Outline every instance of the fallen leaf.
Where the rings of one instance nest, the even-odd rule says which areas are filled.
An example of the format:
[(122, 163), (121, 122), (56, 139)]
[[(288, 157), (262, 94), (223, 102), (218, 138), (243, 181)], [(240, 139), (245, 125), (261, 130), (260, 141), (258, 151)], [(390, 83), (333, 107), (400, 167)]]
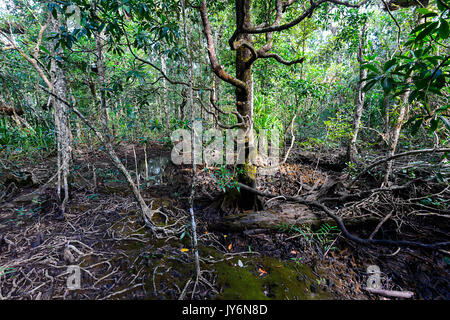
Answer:
[(258, 269), (259, 273), (260, 272), (259, 276), (262, 277), (262, 276), (267, 274), (267, 271), (263, 270), (265, 269), (259, 268)]
[(183, 252), (187, 252), (190, 250), (186, 248), (183, 248), (179, 251)]
[(232, 246), (231, 242), (228, 246), (228, 250), (231, 251), (232, 247)]

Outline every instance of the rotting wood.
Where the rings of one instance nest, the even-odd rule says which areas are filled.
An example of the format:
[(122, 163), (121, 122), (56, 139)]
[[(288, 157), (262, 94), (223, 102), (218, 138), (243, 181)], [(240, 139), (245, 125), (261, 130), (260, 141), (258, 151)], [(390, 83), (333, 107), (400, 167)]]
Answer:
[[(271, 210), (257, 211), (241, 214), (225, 216), (216, 224), (209, 227), (212, 229), (237, 231), (259, 229), (277, 229), (284, 225), (296, 226), (301, 225), (311, 225), (317, 227), (324, 223), (334, 224), (334, 220), (319, 211), (315, 212), (308, 208), (308, 206), (300, 204), (286, 204), (282, 206), (281, 210)], [(358, 225), (364, 223), (373, 222), (377, 221), (377, 217), (365, 216), (350, 216), (342, 218), (346, 225)]]

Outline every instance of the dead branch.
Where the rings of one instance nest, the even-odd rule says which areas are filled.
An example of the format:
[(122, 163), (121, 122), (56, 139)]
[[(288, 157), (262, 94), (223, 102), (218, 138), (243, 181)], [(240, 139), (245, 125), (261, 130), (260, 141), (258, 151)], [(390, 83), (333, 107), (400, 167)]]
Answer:
[(404, 298), (408, 299), (413, 297), (414, 293), (409, 291), (397, 291), (380, 289), (372, 288), (363, 288), (367, 291), (371, 293), (382, 295), (387, 297)]
[(387, 157), (375, 162), (364, 169), (352, 180), (348, 186), (349, 189), (363, 174), (364, 174), (371, 169), (381, 164), (398, 158), (407, 156), (411, 155), (427, 153), (443, 153), (450, 152), (450, 148), (442, 148), (440, 149), (425, 149), (410, 151), (402, 153), (397, 154), (389, 157)]

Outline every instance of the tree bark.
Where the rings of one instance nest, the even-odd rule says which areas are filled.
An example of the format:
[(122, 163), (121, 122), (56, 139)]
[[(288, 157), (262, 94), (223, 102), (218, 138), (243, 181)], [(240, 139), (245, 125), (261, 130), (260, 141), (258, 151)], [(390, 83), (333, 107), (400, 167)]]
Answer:
[[(189, 67), (188, 84), (189, 82), (188, 93), (188, 100), (191, 111), (191, 142), (194, 147), (195, 145), (195, 141), (199, 135), (201, 138), (201, 132), (199, 132), (194, 124), (195, 116), (194, 108), (193, 83), (194, 75), (193, 70), (193, 63), (189, 44), (190, 42), (187, 32), (187, 28), (185, 8), (185, 4), (184, 0), (181, 0), (182, 7), (184, 40), (186, 45), (187, 57)], [(190, 213), (190, 221), (192, 236), (192, 244), (194, 251), (195, 272), (196, 276), (196, 284), (201, 276), (200, 262), (199, 255), (197, 234), (195, 214), (194, 207), (194, 203), (197, 168), (197, 164), (195, 160), (195, 148), (192, 148), (192, 153), (191, 157), (192, 161), (192, 174), (191, 191), (189, 199)]]
[[(213, 74), (213, 91), (214, 89), (213, 96), (214, 102), (216, 103), (220, 101), (220, 78)], [(221, 37), (221, 32), (217, 31), (216, 30), (214, 37), (214, 41), (216, 49), (217, 48), (219, 44), (219, 40)], [(220, 114), (218, 110), (214, 108), (213, 113), (214, 111), (213, 120), (216, 119), (220, 122)], [(215, 127), (217, 128), (217, 123), (215, 123)]]
[[(258, 26), (253, 26), (251, 22), (252, 0), (235, 0), (236, 22), (236, 29), (228, 42), (232, 50), (236, 50), (236, 59), (235, 64), (236, 76), (234, 77), (226, 72), (219, 63), (215, 49), (213, 35), (207, 13), (207, 1), (203, 0), (199, 8), (207, 44), (207, 50), (211, 67), (217, 77), (235, 87), (237, 112), (233, 112), (238, 118), (239, 122), (236, 126), (244, 131), (243, 151), (244, 162), (238, 165), (239, 170), (238, 181), (252, 188), (256, 186), (256, 167), (253, 163), (256, 151), (256, 142), (253, 133), (253, 90), (252, 67), (253, 62), (260, 58), (265, 59), (269, 58), (274, 59), (278, 62), (288, 66), (303, 62), (304, 58), (287, 61), (277, 54), (269, 52), (273, 46), (273, 32), (291, 28), (310, 16), (317, 7), (328, 0), (323, 0), (313, 3), (299, 17), (287, 24), (280, 25), (285, 9), (296, 1), (276, 1), (275, 20), (270, 22), (271, 12), (268, 12), (266, 22)], [(242, 209), (258, 209), (262, 207), (257, 195), (241, 188), (238, 204)], [(252, 34), (266, 34), (265, 44), (257, 50), (254, 46)], [(354, 7), (360, 6), (360, 4), (353, 5), (339, 2), (339, 4)]]
[(105, 135), (107, 140), (109, 140), (108, 118), (108, 114), (106, 102), (105, 79), (106, 81), (105, 74), (105, 69), (104, 62), (105, 58), (104, 51), (104, 32), (97, 32), (95, 36), (97, 61), (96, 62), (98, 78), (98, 83), (100, 87), (99, 94), (100, 92), (100, 106), (101, 110), (100, 114), (101, 122), (103, 130), (103, 134)]
[[(163, 100), (163, 106), (165, 115), (166, 129), (168, 133), (170, 130), (170, 109), (168, 93), (167, 82), (165, 78), (163, 78), (163, 88), (164, 92), (162, 102)], [(167, 75), (166, 61), (164, 56), (161, 56), (161, 69), (165, 75), (166, 73)]]
[[(392, 157), (395, 153), (398, 143), (400, 136), (401, 131), (404, 121), (406, 117), (408, 106), (408, 99), (410, 92), (409, 88), (402, 96), (400, 103), (398, 107), (399, 108), (398, 115), (390, 136), (389, 144), (389, 148), (387, 153), (387, 157)], [(386, 170), (384, 180), (381, 186), (388, 186), (389, 182), (389, 178), (391, 174), (393, 165), (393, 161), (388, 161), (386, 165)], [(408, 83), (412, 80), (408, 77), (407, 81)]]
[(390, 98), (388, 93), (384, 92), (383, 97), (384, 117), (383, 139), (388, 145), (390, 138), (390, 132), (389, 128), (390, 120), (390, 104), (391, 106)]
[[(57, 159), (58, 165), (58, 184), (57, 193), (61, 201), (61, 210), (63, 214), (66, 212), (66, 206), (69, 199), (69, 185), (70, 165), (72, 157), (72, 146), (70, 127), (68, 112), (68, 107), (59, 100), (53, 98), (54, 113), (55, 121), (55, 126), (57, 134), (57, 143), (58, 155)], [(57, 60), (62, 53), (62, 48), (56, 49), (56, 40), (51, 45), (50, 50), (52, 57), (50, 71), (52, 85), (54, 94), (64, 100), (67, 100), (67, 85), (64, 71), (59, 64)], [(61, 25), (59, 14), (56, 18), (49, 14), (50, 24), (50, 32), (58, 32)], [(63, 199), (61, 193), (63, 188), (64, 194)]]
[[(234, 215), (225, 216), (216, 223), (210, 226), (210, 230), (219, 229), (217, 230), (239, 231), (255, 229), (267, 229), (276, 230), (285, 225), (293, 226), (310, 225), (317, 227), (324, 223), (333, 224), (334, 220), (331, 218), (320, 212), (314, 212), (305, 205), (292, 204), (288, 204), (276, 212), (268, 210)], [(375, 223), (378, 221), (376, 217), (367, 216), (357, 217), (349, 217), (342, 219), (347, 226), (353, 226), (368, 223)]]
[[(256, 151), (255, 146), (255, 138), (253, 135), (253, 88), (252, 65), (253, 53), (247, 46), (241, 45), (236, 49), (236, 78), (246, 84), (247, 89), (236, 87), (236, 98), (237, 110), (243, 121), (241, 128), (245, 133), (244, 138), (244, 164), (237, 166), (240, 170), (238, 177), (239, 182), (253, 188), (256, 188), (256, 166), (252, 163), (251, 159)], [(251, 10), (252, 0), (236, 0), (236, 19), (237, 29), (251, 27)], [(243, 210), (254, 209), (262, 209), (261, 203), (256, 195), (246, 190), (240, 189), (239, 205)], [(251, 34), (239, 34), (235, 40), (252, 44), (253, 38)]]
[(367, 28), (367, 24), (365, 23), (362, 28), (359, 39), (358, 57), (359, 67), (360, 65), (359, 75), (358, 96), (357, 94), (355, 113), (354, 112), (353, 132), (351, 140), (348, 147), (347, 154), (347, 161), (353, 162), (357, 153), (356, 143), (359, 131), (362, 114), (364, 106), (365, 94), (363, 90), (366, 82), (365, 80), (367, 76), (367, 69), (363, 69), (361, 68), (364, 61), (363, 56), (363, 52), (365, 44), (365, 35)]

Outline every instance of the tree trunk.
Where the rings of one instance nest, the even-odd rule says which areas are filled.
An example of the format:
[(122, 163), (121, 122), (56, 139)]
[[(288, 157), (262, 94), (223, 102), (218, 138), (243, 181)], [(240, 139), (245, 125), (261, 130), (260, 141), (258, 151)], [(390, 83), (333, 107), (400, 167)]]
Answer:
[[(69, 181), (71, 156), (71, 145), (72, 145), (70, 128), (69, 126), (68, 107), (58, 99), (53, 99), (54, 114), (55, 120), (55, 126), (57, 134), (58, 164), (58, 186), (57, 190), (60, 200), (62, 200), (61, 208), (63, 215), (66, 211), (66, 206), (69, 199)], [(54, 94), (63, 100), (67, 100), (67, 87), (65, 75), (63, 70), (57, 62), (57, 57), (62, 54), (62, 49), (55, 50), (56, 42), (53, 42), (50, 51), (52, 54), (51, 67), (50, 71)], [(59, 15), (56, 19), (50, 14), (50, 32), (58, 32), (61, 25)], [(61, 196), (61, 186), (64, 191), (64, 197)]]
[(356, 143), (360, 127), (361, 118), (364, 105), (365, 93), (363, 90), (366, 82), (365, 80), (367, 76), (367, 69), (361, 69), (362, 65), (364, 62), (363, 55), (363, 51), (365, 44), (365, 35), (367, 26), (365, 23), (360, 34), (359, 41), (358, 56), (358, 60), (360, 68), (359, 73), (359, 78), (360, 80), (358, 88), (358, 94), (357, 98), (355, 111), (354, 116), (353, 129), (353, 133), (352, 138), (349, 144), (347, 152), (347, 161), (354, 161), (357, 151), (356, 147)]
[[(392, 157), (395, 153), (400, 136), (401, 129), (404, 121), (406, 117), (408, 106), (408, 99), (410, 91), (411, 90), (407, 90), (403, 95), (400, 102), (399, 107), (398, 115), (390, 136), (389, 147), (387, 157)], [(382, 187), (387, 187), (389, 182), (389, 177), (390, 177), (393, 165), (393, 161), (389, 161), (386, 165), (386, 171), (383, 183), (382, 182)], [(408, 78), (407, 82), (411, 82), (411, 78)]]
[[(219, 102), (220, 98), (220, 78), (218, 77), (213, 73), (212, 78), (213, 76), (213, 90), (214, 90), (213, 94), (213, 98), (216, 103)], [(221, 33), (217, 30), (215, 33), (214, 40), (216, 49), (217, 48), (219, 44), (219, 38), (221, 37)], [(215, 119), (220, 122), (220, 115), (219, 111), (214, 108), (213, 113), (214, 111)], [(215, 127), (217, 128), (217, 123), (215, 123)]]
[[(163, 78), (163, 88), (164, 92), (163, 99), (163, 106), (165, 115), (166, 129), (168, 133), (170, 130), (170, 110), (168, 93), (167, 82), (165, 78)], [(161, 69), (165, 75), (166, 73), (167, 75), (166, 61), (164, 56), (161, 56)]]
[[(253, 134), (253, 87), (252, 66), (249, 62), (252, 57), (252, 52), (245, 46), (240, 46), (236, 51), (236, 78), (241, 81), (247, 84), (248, 90), (236, 87), (236, 98), (237, 110), (244, 122), (241, 128), (245, 132), (244, 149), (244, 164), (239, 165), (240, 172), (238, 175), (238, 182), (254, 188), (256, 187), (256, 166), (252, 164), (251, 159), (256, 151), (254, 147), (255, 141)], [(237, 26), (250, 27), (251, 21), (251, 0), (238, 0), (236, 3), (236, 20)], [(262, 209), (261, 203), (256, 195), (245, 190), (240, 190), (239, 206), (244, 210), (253, 209)], [(235, 41), (245, 41), (252, 44), (253, 38), (250, 34), (240, 34)]]
[(142, 211), (145, 224), (154, 231), (154, 226), (151, 220), (154, 211), (151, 210), (147, 205), (140, 192), (138, 187), (125, 167), (117, 155), (111, 143), (111, 135), (108, 126), (108, 116), (106, 104), (105, 85), (104, 48), (104, 41), (101, 33), (96, 33), (96, 40), (97, 63), (98, 73), (98, 81), (101, 88), (100, 93), (101, 116), (102, 130), (102, 135), (91, 126), (91, 128), (96, 134), (104, 145), (109, 156), (114, 166), (124, 175), (131, 190)]
[[(187, 29), (185, 6), (184, 0), (181, 0), (183, 20), (183, 30), (189, 68), (189, 72), (188, 79), (189, 83), (188, 92), (188, 100), (191, 111), (191, 142), (194, 147), (195, 145), (195, 139), (202, 134), (199, 132), (194, 124), (195, 116), (194, 108), (193, 81), (194, 77), (193, 68), (193, 62), (191, 54)], [(193, 159), (192, 164), (192, 172), (191, 193), (189, 198), (190, 212), (190, 221), (192, 236), (192, 244), (194, 251), (195, 270), (197, 282), (201, 275), (197, 236), (196, 223), (194, 207), (194, 203), (196, 179), (196, 167), (195, 154), (196, 150), (192, 147), (192, 152), (191, 159)]]
[(390, 99), (389, 94), (385, 92), (383, 95), (383, 99), (384, 113), (385, 111), (384, 118), (384, 126), (383, 130), (384, 140), (388, 143), (390, 139), (390, 132), (389, 128), (390, 120)]
[(95, 39), (96, 43), (97, 63), (96, 61), (97, 67), (98, 81), (100, 88), (99, 93), (100, 91), (100, 106), (101, 110), (100, 114), (103, 133), (108, 142), (110, 138), (109, 133), (108, 124), (108, 113), (106, 104), (105, 77), (105, 71), (104, 62), (105, 58), (104, 53), (104, 32), (99, 32), (101, 33), (96, 33)]

